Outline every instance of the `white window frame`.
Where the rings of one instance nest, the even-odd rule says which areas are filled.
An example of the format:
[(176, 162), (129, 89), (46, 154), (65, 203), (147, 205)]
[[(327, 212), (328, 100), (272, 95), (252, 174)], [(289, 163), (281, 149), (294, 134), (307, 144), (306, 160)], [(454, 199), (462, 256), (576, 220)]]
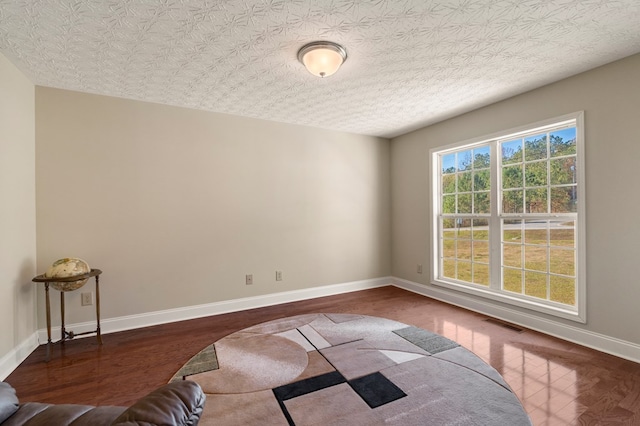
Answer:
[[(521, 307), (586, 324), (586, 243), (586, 211), (584, 111), (576, 112), (484, 136), (431, 149), (429, 153), (429, 175), (431, 179), (430, 192), (431, 207), (430, 211), (431, 247), (431, 284)], [(552, 126), (576, 122), (576, 179), (578, 191), (577, 211), (575, 215), (577, 223), (575, 231), (576, 263), (576, 283), (575, 306), (567, 305), (501, 290), (502, 274), (501, 266), (502, 252), (502, 237), (501, 220), (504, 216), (499, 205), (499, 188), (501, 188), (501, 166), (497, 149), (498, 141), (516, 137), (520, 135), (543, 130)], [(441, 171), (440, 159), (442, 155), (487, 144), (491, 145), (491, 216), (489, 224), (490, 228), (490, 264), (491, 284), (487, 287), (440, 277), (440, 250), (441, 233), (439, 221), (442, 196)], [(526, 214), (510, 214), (509, 217), (527, 219)]]

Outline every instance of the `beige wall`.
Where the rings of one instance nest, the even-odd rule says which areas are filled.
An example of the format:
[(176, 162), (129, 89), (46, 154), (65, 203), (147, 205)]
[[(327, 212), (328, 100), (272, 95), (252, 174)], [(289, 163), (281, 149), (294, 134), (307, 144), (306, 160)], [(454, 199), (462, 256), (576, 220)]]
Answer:
[[(6, 356), (13, 357), (14, 350), (30, 338), (36, 330), (35, 313), (35, 286), (31, 281), (36, 271), (35, 202), (35, 128), (34, 85), (13, 66), (5, 57), (0, 54), (0, 294), (0, 327), (2, 331), (0, 335), (0, 359)], [(6, 359), (7, 364), (11, 364), (11, 360)]]
[[(103, 318), (111, 318), (279, 292), (388, 276), (390, 272), (390, 247), (389, 140), (80, 93), (39, 87), (36, 91), (37, 133), (37, 220), (38, 270), (43, 271), (58, 257), (79, 256), (104, 272), (101, 278)], [(67, 296), (68, 324), (94, 320), (93, 307), (81, 307), (79, 291)], [(245, 286), (245, 274), (253, 274), (254, 285)], [(283, 271), (283, 281), (275, 282), (275, 270)], [(39, 327), (44, 327), (44, 315), (39, 315)]]
[[(587, 311), (588, 321), (586, 325), (560, 321), (598, 333), (640, 344), (639, 312), (640, 290), (637, 265), (640, 252), (640, 229), (636, 215), (640, 208), (637, 185), (640, 162), (640, 134), (638, 127), (640, 108), (640, 54), (625, 59), (394, 139), (391, 144), (392, 196), (392, 271), (394, 276), (429, 286), (430, 232), (428, 225), (429, 201), (428, 151), (433, 148), (580, 110), (585, 110), (587, 243)], [(426, 265), (423, 275), (415, 273), (418, 262)], [(530, 312), (534, 316), (546, 316)]]
[[(586, 111), (588, 324), (554, 320), (640, 344), (637, 303), (640, 298), (635, 269), (640, 230), (633, 214), (640, 206), (633, 183), (640, 158), (640, 138), (634, 125), (640, 108), (640, 89), (636, 81), (640, 65), (640, 54), (600, 68), (394, 139), (390, 146), (387, 140), (53, 89), (35, 88), (27, 79), (0, 55), (0, 196), (4, 204), (0, 212), (0, 290), (9, 297), (0, 297), (0, 320), (4, 325), (0, 339), (0, 359), (45, 325), (42, 305), (34, 306), (32, 277), (58, 258), (75, 254), (103, 270), (103, 318), (108, 318), (392, 275), (429, 286), (428, 149), (579, 110)], [(80, 307), (79, 292), (67, 295), (67, 323), (93, 321), (93, 307)], [(243, 284), (246, 273), (254, 274), (254, 286)], [(285, 281), (275, 282), (275, 269), (283, 271)], [(37, 200), (37, 265), (36, 269), (36, 224), (34, 196)], [(417, 262), (425, 266), (424, 274), (414, 272)], [(58, 324), (56, 301), (54, 297), (54, 324)]]

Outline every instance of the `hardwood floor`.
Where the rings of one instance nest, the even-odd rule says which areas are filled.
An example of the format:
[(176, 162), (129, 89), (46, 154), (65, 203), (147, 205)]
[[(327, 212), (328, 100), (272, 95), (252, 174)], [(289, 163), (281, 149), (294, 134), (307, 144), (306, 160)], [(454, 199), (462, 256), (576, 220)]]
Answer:
[(520, 331), (492, 321), (488, 317), (393, 287), (384, 287), (361, 291), (128, 331), (104, 335), (104, 345), (99, 347), (95, 338), (89, 337), (54, 346), (51, 362), (45, 363), (45, 345), (37, 349), (5, 380), (15, 387), (21, 402), (33, 401), (98, 405), (127, 405), (168, 381), (185, 362), (206, 346), (235, 331), (266, 321), (300, 314), (321, 312), (354, 313), (384, 317), (435, 332), (456, 341), (479, 356), (501, 373), (520, 399), (535, 425), (640, 425), (640, 364), (625, 360), (529, 330)]

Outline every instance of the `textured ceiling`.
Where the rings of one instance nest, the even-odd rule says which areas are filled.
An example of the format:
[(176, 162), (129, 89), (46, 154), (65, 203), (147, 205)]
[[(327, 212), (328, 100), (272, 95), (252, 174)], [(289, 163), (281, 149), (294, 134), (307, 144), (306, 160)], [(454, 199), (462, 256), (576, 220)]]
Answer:
[[(0, 0), (0, 51), (38, 85), (74, 90), (377, 136), (392, 137), (624, 57), (640, 52), (640, 0), (315, 0)], [(343, 44), (350, 55), (338, 74), (321, 80), (306, 72), (295, 56), (302, 45), (314, 40), (329, 40)]]

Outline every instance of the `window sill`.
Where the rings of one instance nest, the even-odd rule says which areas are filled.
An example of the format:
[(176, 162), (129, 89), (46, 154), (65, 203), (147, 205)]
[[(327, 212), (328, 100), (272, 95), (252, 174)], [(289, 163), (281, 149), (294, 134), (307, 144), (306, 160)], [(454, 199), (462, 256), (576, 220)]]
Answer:
[(537, 301), (536, 299), (525, 296), (519, 297), (505, 292), (495, 291), (491, 289), (478, 286), (476, 287), (444, 281), (436, 279), (432, 279), (431, 283), (434, 285), (484, 298), (527, 309), (580, 323), (586, 323), (586, 312), (580, 312), (576, 309), (569, 307), (565, 308), (560, 306), (556, 306)]

